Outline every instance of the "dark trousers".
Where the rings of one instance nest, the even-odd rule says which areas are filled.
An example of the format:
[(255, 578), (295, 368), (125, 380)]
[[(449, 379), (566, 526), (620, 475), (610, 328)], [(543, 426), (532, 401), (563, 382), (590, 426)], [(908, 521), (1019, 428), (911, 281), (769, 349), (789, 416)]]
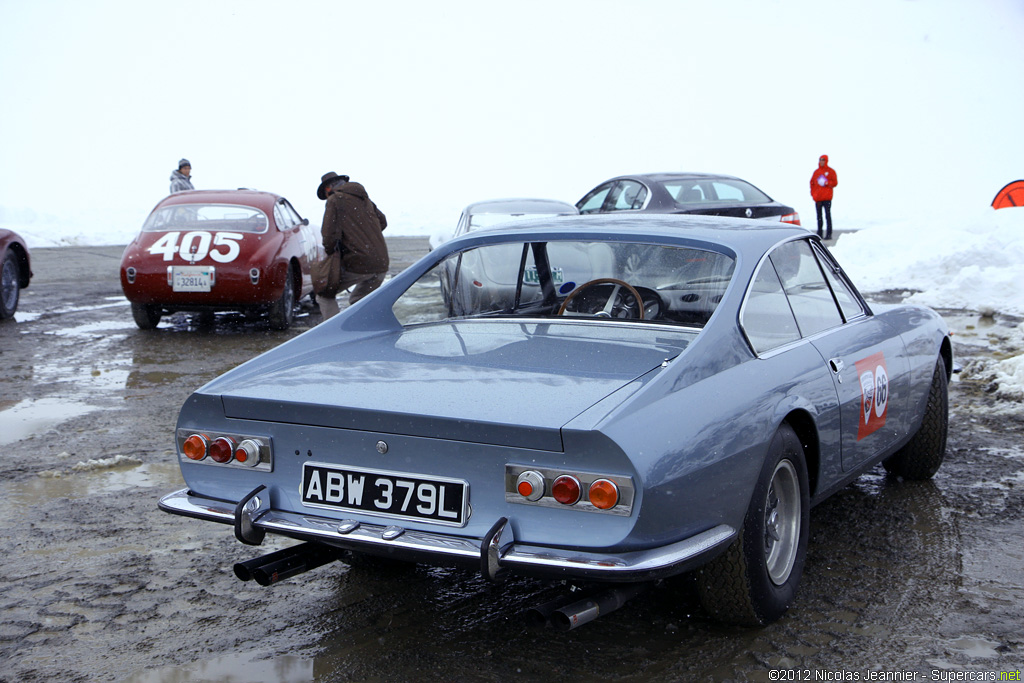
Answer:
[(817, 236), (822, 237), (822, 231), (823, 225), (822, 212), (823, 208), (827, 224), (827, 231), (824, 237), (826, 239), (831, 239), (833, 230), (832, 226), (831, 209), (832, 200), (824, 200), (815, 202), (817, 218)]

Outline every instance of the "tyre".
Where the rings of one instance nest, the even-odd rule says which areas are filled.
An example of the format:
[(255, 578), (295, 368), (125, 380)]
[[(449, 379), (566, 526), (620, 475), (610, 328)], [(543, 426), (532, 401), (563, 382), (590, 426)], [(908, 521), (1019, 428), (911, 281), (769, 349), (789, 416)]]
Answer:
[(946, 446), (948, 426), (948, 387), (944, 363), (940, 358), (936, 364), (921, 425), (917, 431), (903, 447), (883, 462), (884, 467), (889, 473), (911, 480), (925, 480), (931, 478), (943, 463)]
[(0, 265), (0, 319), (12, 318), (16, 311), (20, 296), (20, 269), (17, 257), (13, 252), (9, 252)]
[(293, 270), (291, 265), (289, 265), (287, 272), (281, 298), (273, 303), (269, 310), (269, 318), (271, 328), (277, 330), (283, 330), (288, 328), (294, 320), (294, 309), (295, 303)]
[(799, 438), (789, 425), (783, 424), (774, 435), (740, 533), (727, 550), (698, 572), (697, 585), (700, 602), (709, 613), (720, 621), (747, 626), (761, 626), (777, 620), (784, 614), (793, 600), (802, 574), (808, 540), (810, 499), (806, 462)]
[(132, 302), (131, 307), (133, 318), (139, 328), (145, 330), (155, 329), (161, 318), (161, 313), (157, 306), (133, 303)]

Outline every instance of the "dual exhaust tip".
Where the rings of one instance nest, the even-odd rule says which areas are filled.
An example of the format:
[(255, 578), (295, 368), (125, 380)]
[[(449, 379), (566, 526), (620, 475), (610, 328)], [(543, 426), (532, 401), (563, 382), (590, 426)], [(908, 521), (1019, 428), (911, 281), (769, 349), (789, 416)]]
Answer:
[[(631, 599), (646, 591), (650, 583), (632, 583), (587, 593), (581, 598), (577, 595), (564, 595), (526, 611), (525, 616), (529, 627), (538, 628), (551, 624), (556, 630), (569, 631), (592, 621), (621, 607)], [(236, 577), (243, 581), (253, 581), (262, 586), (268, 586), (340, 559), (345, 555), (343, 550), (316, 542), (307, 542), (235, 564), (233, 570)]]

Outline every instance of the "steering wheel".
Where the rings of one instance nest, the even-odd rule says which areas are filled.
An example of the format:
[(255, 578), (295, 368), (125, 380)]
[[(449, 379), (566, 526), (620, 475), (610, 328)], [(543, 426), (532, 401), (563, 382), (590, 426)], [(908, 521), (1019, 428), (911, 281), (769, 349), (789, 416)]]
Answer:
[[(642, 320), (644, 316), (644, 302), (639, 292), (625, 281), (614, 278), (600, 278), (585, 283), (577, 287), (568, 295), (559, 308), (557, 315), (565, 315), (570, 302), (587, 290), (598, 285), (613, 285), (612, 289), (603, 307), (599, 310), (590, 314), (596, 317), (612, 318), (633, 317)], [(634, 296), (635, 315), (632, 316), (631, 305), (628, 299), (628, 295)], [(620, 315), (624, 313), (628, 315)]]

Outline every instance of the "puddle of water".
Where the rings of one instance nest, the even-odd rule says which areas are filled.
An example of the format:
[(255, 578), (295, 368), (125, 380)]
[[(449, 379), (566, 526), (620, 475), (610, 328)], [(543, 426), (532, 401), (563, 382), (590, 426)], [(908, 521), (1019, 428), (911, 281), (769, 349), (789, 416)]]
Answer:
[(55, 335), (64, 337), (87, 336), (91, 336), (99, 334), (106, 337), (109, 332), (117, 330), (136, 330), (136, 324), (131, 320), (120, 321), (116, 320), (102, 320), (71, 327), (61, 329), (54, 332)]
[(0, 445), (10, 444), (36, 434), (42, 433), (67, 420), (84, 415), (99, 409), (99, 407), (76, 402), (52, 398), (45, 398), (37, 400), (26, 399), (16, 404), (11, 408), (0, 412)]
[(194, 663), (188, 665), (168, 667), (137, 673), (126, 679), (127, 683), (313, 683), (313, 661), (293, 656), (283, 656), (272, 659), (253, 660), (255, 653), (248, 654), (235, 654)]
[(79, 499), (100, 493), (109, 493), (130, 489), (154, 487), (170, 489), (183, 484), (178, 463), (168, 454), (167, 462), (144, 464), (130, 458), (117, 462), (112, 458), (107, 461), (97, 461), (81, 462), (76, 458), (66, 463), (66, 467), (49, 471), (44, 475), (21, 481), (9, 491), (3, 491), (4, 505), (10, 504), (17, 508), (38, 504), (49, 499)]
[(1001, 644), (978, 637), (974, 637), (964, 636), (951, 641), (947, 642), (947, 646), (950, 650), (964, 654), (969, 657), (974, 658), (990, 658), (999, 656), (999, 652), (996, 648)]

